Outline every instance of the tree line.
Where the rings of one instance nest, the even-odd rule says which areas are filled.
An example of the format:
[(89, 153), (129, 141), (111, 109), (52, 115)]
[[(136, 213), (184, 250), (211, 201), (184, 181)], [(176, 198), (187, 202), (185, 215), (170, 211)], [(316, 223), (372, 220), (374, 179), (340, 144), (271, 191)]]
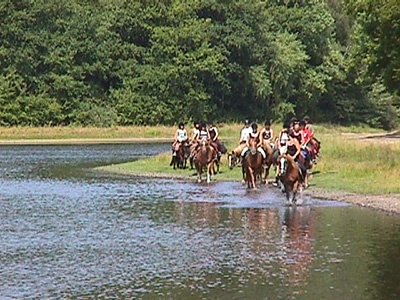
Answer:
[(309, 115), (313, 120), (345, 124), (362, 123), (388, 129), (396, 127), (400, 109), (400, 25), (400, 6), (397, 0), (184, 0), (55, 0), (0, 0), (0, 126), (26, 125), (31, 126), (75, 125), (107, 126), (120, 125), (173, 124), (194, 119), (226, 121), (239, 120), (249, 116), (255, 119), (281, 121), (289, 115)]

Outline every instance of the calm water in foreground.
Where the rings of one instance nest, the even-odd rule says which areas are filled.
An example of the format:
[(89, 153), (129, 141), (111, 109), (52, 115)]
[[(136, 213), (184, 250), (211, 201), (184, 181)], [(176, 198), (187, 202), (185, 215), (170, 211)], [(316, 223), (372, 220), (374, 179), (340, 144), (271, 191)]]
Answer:
[(89, 146), (50, 146), (0, 147), (0, 299), (84, 299), (88, 298), (181, 299), (400, 299), (400, 218), (335, 202), (305, 198), (302, 207), (285, 207), (283, 195), (270, 186), (249, 193), (241, 183), (214, 183), (207, 185), (171, 180), (136, 178), (97, 173), (91, 169), (99, 165), (126, 161), (168, 150), (168, 145), (93, 145)]

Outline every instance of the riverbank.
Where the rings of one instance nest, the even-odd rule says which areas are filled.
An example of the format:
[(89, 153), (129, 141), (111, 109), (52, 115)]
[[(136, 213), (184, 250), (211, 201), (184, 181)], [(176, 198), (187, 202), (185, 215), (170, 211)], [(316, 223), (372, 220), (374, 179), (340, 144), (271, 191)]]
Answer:
[[(378, 132), (374, 131), (368, 132), (361, 131), (358, 127), (354, 129), (322, 126), (317, 126), (318, 137), (322, 143), (322, 153), (318, 163), (314, 168), (314, 174), (311, 180), (311, 187), (303, 193), (312, 197), (344, 201), (363, 206), (400, 214), (400, 139), (396, 133)], [(170, 178), (177, 178), (196, 181), (195, 170), (174, 170), (169, 166), (170, 158), (170, 153), (164, 153), (157, 156), (117, 165), (106, 166), (98, 169), (102, 171), (139, 176), (144, 176)], [(241, 172), (240, 167), (230, 171), (227, 167), (226, 158), (222, 159), (221, 173), (213, 177), (217, 181), (241, 181)], [(228, 141), (227, 145), (229, 149), (234, 146), (235, 142)], [(269, 176), (272, 181), (273, 174)]]

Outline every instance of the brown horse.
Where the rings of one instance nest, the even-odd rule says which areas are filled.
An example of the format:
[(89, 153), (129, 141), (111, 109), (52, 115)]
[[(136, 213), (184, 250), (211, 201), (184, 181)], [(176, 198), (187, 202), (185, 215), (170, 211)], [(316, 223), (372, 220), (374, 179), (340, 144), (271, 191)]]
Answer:
[(302, 179), (299, 166), (290, 155), (285, 153), (280, 155), (278, 159), (279, 163), (279, 170), (278, 177), (280, 181), (282, 191), (286, 193), (286, 197), (288, 202), (294, 204), (296, 203), (296, 195), (298, 191), (302, 189)]
[(188, 156), (189, 158), (189, 147), (187, 142), (182, 142), (184, 143), (179, 143), (178, 150), (176, 151), (172, 157), (171, 161), (170, 166), (173, 166), (173, 169), (176, 169), (176, 167), (183, 169), (187, 168), (186, 167), (187, 161)]
[(269, 142), (265, 140), (262, 146), (265, 151), (266, 155), (266, 159), (264, 161), (265, 168), (264, 179), (265, 184), (268, 184), (268, 177), (270, 168), (273, 162), (273, 150)]
[(198, 176), (198, 181), (200, 182), (202, 181), (202, 177), (203, 167), (206, 167), (207, 171), (207, 180), (208, 184), (211, 180), (211, 176), (215, 174), (214, 173), (213, 167), (216, 157), (216, 152), (212, 146), (207, 142), (203, 141), (204, 142), (200, 142), (195, 151), (195, 153), (193, 161), (196, 167), (197, 172)]
[(261, 153), (257, 150), (257, 141), (254, 139), (250, 139), (248, 143), (248, 147), (249, 149), (246, 153), (243, 160), (243, 169), (246, 175), (246, 180), (248, 184), (248, 188), (256, 188), (256, 180), (258, 176), (261, 176), (262, 172), (263, 157)]

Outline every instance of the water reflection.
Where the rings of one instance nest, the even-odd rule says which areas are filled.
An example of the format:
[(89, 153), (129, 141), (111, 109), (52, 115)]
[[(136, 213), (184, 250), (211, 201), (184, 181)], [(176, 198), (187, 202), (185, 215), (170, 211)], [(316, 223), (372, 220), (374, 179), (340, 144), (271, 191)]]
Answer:
[(286, 274), (289, 285), (305, 285), (309, 276), (309, 272), (313, 262), (313, 253), (315, 238), (315, 216), (313, 210), (309, 207), (291, 207), (285, 209), (282, 224), (282, 246), (283, 270)]

